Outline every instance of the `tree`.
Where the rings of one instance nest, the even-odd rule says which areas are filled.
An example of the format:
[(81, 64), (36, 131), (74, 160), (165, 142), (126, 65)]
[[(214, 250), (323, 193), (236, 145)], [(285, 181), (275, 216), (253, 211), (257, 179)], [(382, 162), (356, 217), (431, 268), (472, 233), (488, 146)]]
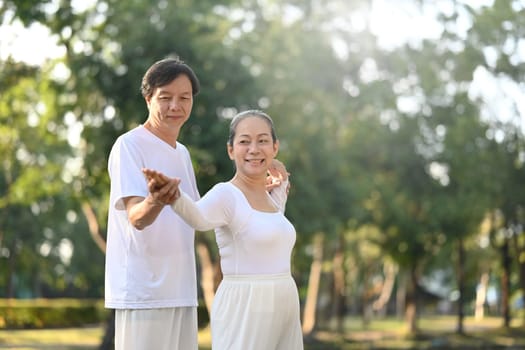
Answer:
[[(49, 66), (38, 70), (9, 60), (3, 63), (3, 77), (6, 87), (0, 101), (3, 123), (2, 152), (4, 156), (2, 178), (2, 238), (3, 256), (7, 261), (5, 275), (8, 279), (2, 282), (4, 295), (9, 297), (22, 296), (38, 296), (49, 295), (49, 290), (61, 290), (63, 294), (68, 290), (90, 288), (81, 284), (83, 273), (77, 275), (67, 272), (71, 262), (71, 247), (76, 238), (68, 233), (75, 219), (68, 214), (68, 210), (74, 209), (74, 204), (71, 200), (73, 189), (64, 187), (62, 178), (67, 178), (72, 168), (68, 162), (71, 156), (71, 150), (66, 138), (66, 126), (56, 122), (55, 113), (60, 114), (58, 106), (60, 97), (56, 89), (56, 82), (50, 77)], [(57, 224), (57, 218), (67, 224), (63, 225)]]

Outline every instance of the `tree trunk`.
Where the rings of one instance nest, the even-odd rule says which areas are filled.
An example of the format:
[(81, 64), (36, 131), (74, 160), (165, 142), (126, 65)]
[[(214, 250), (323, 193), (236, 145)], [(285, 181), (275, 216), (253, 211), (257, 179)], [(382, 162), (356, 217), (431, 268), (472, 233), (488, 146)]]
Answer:
[(504, 242), (501, 248), (502, 260), (502, 265), (503, 269), (501, 281), (502, 299), (502, 311), (504, 327), (509, 329), (510, 323), (510, 311), (509, 302), (510, 286), (511, 260), (509, 248), (509, 238), (506, 237)]
[(91, 205), (85, 200), (82, 204), (82, 210), (88, 224), (90, 235), (101, 251), (105, 254), (106, 250), (106, 242), (101, 233), (100, 230), (96, 215)]
[(14, 284), (15, 278), (14, 272), (16, 268), (16, 261), (17, 255), (16, 248), (16, 244), (13, 244), (10, 251), (8, 259), (8, 270), (6, 276), (6, 297), (9, 298), (14, 298), (15, 296), (15, 286)]
[(345, 283), (344, 260), (344, 237), (342, 233), (339, 238), (339, 242), (334, 255), (333, 260), (333, 279), (334, 283), (333, 288), (333, 304), (332, 315), (334, 315), (336, 320), (336, 330), (341, 333), (343, 330), (343, 325), (345, 310)]
[(203, 291), (204, 299), (206, 306), (209, 315), (211, 315), (211, 308), (213, 301), (216, 289), (215, 276), (215, 265), (212, 258), (205, 238), (200, 238), (202, 239), (197, 239), (196, 246), (196, 251), (199, 258), (200, 265), (201, 269), (201, 286)]
[(484, 317), (484, 307), (485, 305), (489, 282), (489, 272), (483, 272), (480, 278), (479, 285), (476, 292), (475, 311), (475, 320), (482, 320)]
[(373, 310), (383, 316), (386, 315), (386, 308), (387, 304), (391, 297), (394, 288), (395, 280), (397, 274), (396, 267), (393, 262), (385, 261), (383, 266), (384, 274), (384, 280), (379, 297), (373, 302)]
[[(523, 295), (525, 295), (525, 259), (522, 258), (525, 256), (525, 248), (522, 242), (521, 244), (519, 239), (520, 235), (515, 232), (512, 236), (513, 247), (514, 255), (514, 261), (516, 262), (518, 269), (519, 285)], [(525, 321), (525, 313), (522, 313), (524, 319)]]
[(323, 233), (319, 233), (315, 235), (313, 242), (314, 245), (313, 250), (313, 260), (311, 266), (308, 286), (303, 316), (303, 332), (306, 336), (310, 336), (313, 332), (315, 328), (316, 312), (317, 301), (319, 292), (322, 267), (323, 251)]
[(457, 278), (457, 284), (459, 292), (458, 307), (458, 313), (457, 328), (456, 330), (458, 334), (464, 334), (464, 310), (465, 288), (465, 250), (463, 242), (463, 239), (459, 239), (458, 244), (458, 255)]
[(115, 311), (116, 310), (112, 309), (108, 318), (106, 321), (105, 331), (103, 336), (102, 341), (98, 349), (99, 350), (113, 350), (114, 348), (115, 323)]
[(396, 312), (397, 318), (401, 319), (405, 316), (406, 306), (408, 296), (407, 295), (407, 285), (408, 283), (407, 278), (407, 274), (405, 270), (402, 270), (402, 273), (398, 274), (398, 287), (396, 293)]
[(372, 317), (372, 306), (371, 299), (372, 291), (370, 273), (370, 267), (366, 263), (363, 270), (363, 283), (362, 281), (363, 286), (361, 295), (362, 315), (362, 325), (364, 329), (367, 329), (371, 321)]
[[(90, 234), (95, 243), (101, 251), (105, 254), (106, 252), (106, 242), (103, 236), (100, 231), (100, 227), (98, 223), (97, 218), (93, 209), (89, 202), (85, 201), (82, 204), (82, 210), (85, 217), (87, 221)], [(98, 350), (114, 350), (115, 322), (115, 310), (110, 310), (110, 314), (106, 322), (104, 334), (100, 345)]]
[(405, 313), (408, 329), (411, 334), (415, 334), (418, 330), (417, 318), (418, 308), (418, 279), (416, 271), (416, 266), (412, 267), (411, 266), (409, 285), (407, 289), (406, 309)]

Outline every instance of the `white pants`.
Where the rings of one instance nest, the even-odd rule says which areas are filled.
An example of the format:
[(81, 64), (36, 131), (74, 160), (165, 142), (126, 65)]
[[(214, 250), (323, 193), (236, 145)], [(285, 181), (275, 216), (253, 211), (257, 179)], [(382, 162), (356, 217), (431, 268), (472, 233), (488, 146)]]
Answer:
[(117, 309), (115, 315), (115, 350), (198, 350), (198, 339), (197, 312), (195, 307), (178, 307), (176, 308), (144, 309)]
[(218, 289), (212, 306), (211, 317), (212, 350), (303, 350), (302, 332), (300, 322), (299, 299), (296, 285), (292, 277), (288, 274), (281, 275), (271, 275), (239, 276), (225, 275)]

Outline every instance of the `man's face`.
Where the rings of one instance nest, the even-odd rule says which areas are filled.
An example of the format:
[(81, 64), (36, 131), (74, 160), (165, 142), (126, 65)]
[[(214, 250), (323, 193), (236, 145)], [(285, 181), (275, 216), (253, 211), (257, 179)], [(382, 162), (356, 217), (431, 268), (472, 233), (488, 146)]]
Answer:
[(149, 119), (156, 128), (175, 128), (179, 129), (189, 118), (192, 108), (193, 103), (192, 86), (190, 80), (186, 75), (182, 74), (168, 84), (160, 87), (155, 88), (152, 96), (146, 99), (149, 111)]

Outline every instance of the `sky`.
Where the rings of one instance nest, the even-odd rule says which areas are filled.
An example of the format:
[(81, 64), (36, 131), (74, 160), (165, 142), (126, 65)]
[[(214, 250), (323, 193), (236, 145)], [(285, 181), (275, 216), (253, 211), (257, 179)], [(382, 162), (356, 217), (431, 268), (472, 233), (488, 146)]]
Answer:
[[(449, 0), (436, 0), (422, 5), (416, 5), (414, 0), (374, 0), (372, 4), (372, 14), (371, 31), (379, 37), (379, 44), (385, 47), (393, 47), (401, 45), (407, 41), (418, 41), (422, 38), (438, 38), (443, 30), (441, 24), (436, 21), (436, 13), (442, 13), (450, 15), (454, 12), (453, 2)], [(458, 2), (468, 5), (474, 8), (493, 5), (494, 0), (458, 0)], [(456, 24), (456, 30), (464, 34), (470, 26), (470, 22), (467, 16), (460, 15)]]
[(52, 36), (48, 28), (40, 24), (34, 24), (27, 28), (24, 27), (21, 22), (17, 21), (9, 26), (0, 26), (0, 60), (6, 60), (10, 55), (14, 60), (24, 62), (30, 65), (41, 66), (47, 59), (63, 57), (65, 53), (64, 49), (57, 46), (57, 38)]

